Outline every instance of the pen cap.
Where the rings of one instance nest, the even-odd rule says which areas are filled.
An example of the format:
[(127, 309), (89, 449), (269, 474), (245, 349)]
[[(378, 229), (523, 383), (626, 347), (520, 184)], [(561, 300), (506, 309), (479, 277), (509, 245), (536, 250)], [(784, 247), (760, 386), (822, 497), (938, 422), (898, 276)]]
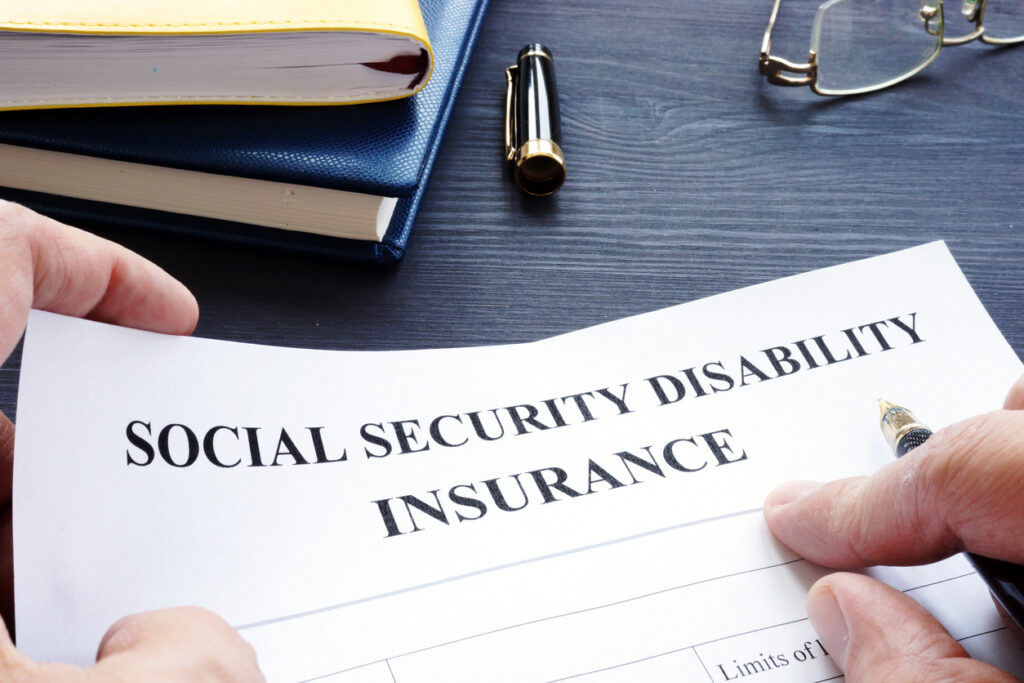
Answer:
[(539, 44), (531, 44), (520, 50), (516, 64), (507, 71), (508, 85), (506, 120), (506, 156), (512, 164), (517, 184), (528, 194), (542, 196), (553, 194), (564, 183), (566, 172), (565, 160), (561, 147), (560, 116), (557, 90), (555, 82), (553, 57), (549, 49)]

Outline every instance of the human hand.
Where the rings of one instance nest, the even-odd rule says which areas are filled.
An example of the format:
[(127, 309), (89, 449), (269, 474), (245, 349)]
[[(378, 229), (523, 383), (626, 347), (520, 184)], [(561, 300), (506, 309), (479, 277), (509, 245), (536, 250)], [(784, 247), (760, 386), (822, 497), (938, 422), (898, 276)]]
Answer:
[(115, 623), (104, 636), (99, 647), (96, 664), (88, 670), (64, 664), (36, 663), (16, 650), (5, 629), (0, 623), (0, 680), (22, 683), (97, 683), (103, 681), (114, 683), (145, 681), (149, 683), (169, 683), (185, 681), (203, 683), (244, 683), (265, 681), (258, 668), (254, 650), (228, 624), (211, 612), (196, 607), (180, 607), (143, 613), (126, 617)]
[[(30, 307), (171, 334), (188, 334), (195, 328), (199, 307), (190, 292), (163, 270), (123, 247), (41, 216), (25, 208), (0, 200), (0, 363), (6, 360), (23, 333)], [(32, 681), (53, 680), (163, 680), (262, 681), (252, 648), (223, 620), (200, 608), (178, 608), (130, 616), (111, 627), (100, 646), (95, 667), (85, 670), (62, 665), (36, 664), (16, 651), (6, 630), (0, 622), (0, 680)], [(11, 483), (15, 426), (0, 412), (0, 616), (9, 624), (13, 624), (13, 566), (11, 532)]]
[[(869, 477), (856, 477), (827, 483), (791, 482), (779, 486), (766, 499), (764, 513), (770, 529), (785, 544), (810, 561), (843, 570), (879, 564), (902, 565), (929, 563), (963, 550), (998, 559), (1024, 564), (1024, 380), (1023, 376), (1012, 386), (1002, 410), (975, 417), (936, 432), (927, 442)], [(808, 617), (850, 683), (882, 681), (946, 681), (1005, 682), (1017, 679), (985, 663), (973, 660), (936, 620), (908, 596), (871, 578), (839, 572), (822, 578), (811, 588), (807, 600)]]

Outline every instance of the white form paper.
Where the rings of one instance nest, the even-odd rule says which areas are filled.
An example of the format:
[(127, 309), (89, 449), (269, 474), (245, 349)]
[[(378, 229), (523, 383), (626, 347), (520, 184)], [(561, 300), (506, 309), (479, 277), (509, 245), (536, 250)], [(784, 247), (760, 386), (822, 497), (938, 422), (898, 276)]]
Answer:
[[(935, 428), (997, 407), (1022, 368), (941, 242), (785, 279), (529, 344), (391, 353), (305, 351), (156, 335), (34, 312), (27, 333), (20, 388), (13, 503), (18, 643), (29, 656), (88, 664), (105, 629), (123, 614), (179, 604), (200, 604), (226, 617), (254, 646), (270, 681), (388, 682), (455, 681), (823, 681), (840, 677), (805, 618), (804, 595), (824, 572), (772, 540), (759, 509), (773, 485), (792, 478), (823, 480), (873, 472), (893, 458), (878, 429), (878, 396), (906, 405)], [(1003, 627), (980, 580), (959, 556), (928, 567), (871, 570), (934, 612), (972, 654), (1024, 675), (1024, 655)]]

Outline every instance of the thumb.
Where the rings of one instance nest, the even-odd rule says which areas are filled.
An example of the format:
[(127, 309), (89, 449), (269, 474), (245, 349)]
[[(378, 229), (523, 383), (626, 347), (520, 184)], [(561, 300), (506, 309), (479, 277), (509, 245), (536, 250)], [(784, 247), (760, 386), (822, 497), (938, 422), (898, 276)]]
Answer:
[(765, 502), (765, 518), (772, 531), (784, 544), (811, 561), (834, 568), (850, 568), (878, 564), (902, 565), (931, 562), (965, 549), (980, 555), (1017, 563), (1024, 562), (1024, 410), (1002, 410), (979, 416), (938, 431), (927, 442), (868, 477), (851, 478), (822, 485), (809, 482), (791, 482), (775, 489)]
[(225, 683), (255, 683), (265, 681), (257, 665), (255, 650), (230, 625), (213, 613), (197, 607), (180, 607), (132, 615), (119, 620), (107, 632), (100, 645), (94, 672), (115, 680), (143, 680), (155, 682), (189, 680)]
[(975, 683), (1012, 683), (1018, 679), (990, 665), (970, 658), (960, 644), (920, 605), (902, 593), (873, 579), (858, 574), (836, 573), (820, 579), (811, 589), (807, 598), (808, 617), (835, 663), (846, 675), (847, 683), (863, 683), (881, 681), (944, 683), (971, 681)]

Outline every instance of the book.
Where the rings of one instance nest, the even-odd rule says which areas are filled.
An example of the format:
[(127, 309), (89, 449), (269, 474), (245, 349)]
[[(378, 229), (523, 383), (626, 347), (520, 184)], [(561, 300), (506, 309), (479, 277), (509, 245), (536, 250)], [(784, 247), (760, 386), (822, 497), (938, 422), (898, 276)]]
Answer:
[(429, 38), (416, 0), (304, 0), (281, 2), (274, 0), (186, 0), (182, 2), (76, 0), (6, 0), (0, 11), (0, 109), (181, 103), (307, 104), (376, 101), (411, 96), (428, 80), (431, 64)]
[[(414, 97), (388, 102), (340, 107), (193, 106), (131, 107), (1, 112), (0, 119), (0, 197), (16, 201), (65, 222), (84, 227), (110, 225), (380, 264), (396, 263), (405, 253), (413, 222), (486, 9), (487, 0), (422, 0), (421, 9), (433, 46), (434, 66), (430, 82)], [(82, 172), (57, 172), (69, 162), (70, 154), (83, 166)], [(243, 189), (240, 194), (228, 193), (225, 185)], [(33, 162), (16, 159), (15, 149)], [(153, 173), (138, 173), (140, 165)]]
[[(783, 279), (531, 343), (472, 348), (369, 352), (300, 350), (160, 335), (33, 311), (26, 333), (19, 386), (13, 500), (14, 570), (18, 647), (34, 659), (89, 664), (108, 625), (126, 614), (180, 604), (202, 605), (222, 615), (254, 647), (267, 681), (389, 682), (656, 681), (825, 681), (839, 674), (805, 616), (807, 587), (830, 570), (810, 564), (770, 536), (761, 507), (772, 487), (793, 478), (823, 481), (872, 472), (894, 460), (878, 426), (877, 395), (898, 396), (937, 427), (993, 409), (1023, 368), (942, 243), (936, 243)], [(1000, 620), (984, 584), (960, 555), (923, 567), (872, 567), (866, 572), (905, 591), (943, 622), (970, 653), (1017, 675), (1024, 673), (1024, 654)]]

